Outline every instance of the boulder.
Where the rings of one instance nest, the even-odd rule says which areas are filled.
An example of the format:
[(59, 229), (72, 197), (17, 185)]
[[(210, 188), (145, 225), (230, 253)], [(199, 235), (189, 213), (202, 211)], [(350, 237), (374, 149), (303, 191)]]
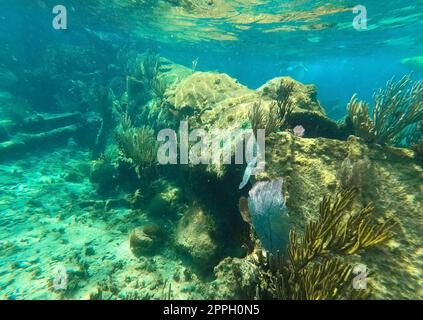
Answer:
[(133, 229), (130, 235), (130, 248), (133, 254), (136, 256), (150, 255), (155, 253), (160, 247), (163, 242), (163, 233), (159, 225), (153, 224), (147, 224), (143, 226)]
[(248, 300), (255, 296), (258, 280), (256, 276), (258, 272), (254, 257), (251, 255), (243, 259), (230, 257), (223, 259), (214, 269), (214, 273), (216, 278), (211, 284), (214, 296), (212, 298), (217, 300), (236, 299), (243, 299)]
[(167, 101), (178, 111), (180, 116), (188, 116), (190, 125), (194, 127), (200, 127), (209, 129), (216, 128), (235, 129), (245, 127), (248, 123), (248, 119), (249, 112), (254, 103), (261, 101), (265, 111), (269, 108), (270, 104), (274, 102), (276, 98), (276, 91), (280, 83), (294, 83), (294, 90), (292, 96), (292, 101), (294, 105), (294, 113), (314, 113), (323, 118), (325, 118), (324, 110), (317, 99), (317, 88), (313, 85), (305, 85), (288, 77), (281, 77), (272, 79), (256, 90), (253, 90), (241, 84), (236, 80), (225, 74), (206, 72), (196, 72), (178, 83), (174, 88), (168, 91), (167, 97)]
[(175, 246), (183, 252), (189, 255), (197, 266), (205, 268), (211, 267), (214, 265), (218, 248), (213, 238), (213, 234), (215, 231), (215, 223), (213, 220), (212, 216), (207, 213), (200, 207), (193, 204), (179, 221), (175, 233)]

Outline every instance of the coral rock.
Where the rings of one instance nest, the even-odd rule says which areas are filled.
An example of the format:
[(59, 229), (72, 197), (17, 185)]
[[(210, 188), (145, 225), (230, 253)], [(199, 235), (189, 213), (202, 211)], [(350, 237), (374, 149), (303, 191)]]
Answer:
[(271, 80), (266, 83), (257, 90), (260, 96), (267, 100), (275, 100), (277, 96), (276, 92), (281, 82), (284, 83), (294, 83), (293, 100), (296, 110), (294, 108), (294, 112), (299, 110), (299, 109), (312, 111), (316, 111), (324, 114), (324, 110), (317, 99), (317, 88), (313, 85), (306, 85), (299, 82), (289, 77), (279, 77)]
[(372, 201), (375, 206), (375, 218), (382, 220), (393, 217), (398, 223), (399, 227), (392, 240), (371, 253), (359, 253), (356, 258), (373, 272), (372, 283), (376, 299), (419, 299), (419, 275), (414, 271), (421, 269), (421, 249), (423, 245), (422, 238), (418, 235), (422, 232), (421, 215), (423, 208), (423, 169), (410, 150), (366, 144), (362, 139), (352, 136), (346, 142), (322, 138), (314, 139), (296, 138), (287, 133), (280, 133), (270, 137), (266, 148), (274, 152), (266, 154), (266, 169), (269, 179), (285, 177), (286, 197), (292, 225), (297, 229), (302, 229), (306, 221), (317, 216), (317, 203), (326, 195), (341, 187), (338, 173), (344, 160), (348, 157), (353, 161), (367, 160), (369, 164), (361, 176), (359, 194), (354, 207), (360, 208)]
[(163, 239), (163, 235), (159, 226), (150, 224), (144, 226), (133, 229), (130, 236), (130, 246), (131, 250), (135, 256), (149, 255), (155, 253), (158, 249)]
[(215, 224), (210, 215), (203, 211), (203, 209), (195, 205), (190, 208), (180, 220), (177, 226), (175, 238), (176, 246), (182, 251), (188, 254), (194, 261), (198, 265), (202, 267), (206, 267), (215, 262), (215, 259), (217, 251), (217, 246), (212, 236), (215, 228)]

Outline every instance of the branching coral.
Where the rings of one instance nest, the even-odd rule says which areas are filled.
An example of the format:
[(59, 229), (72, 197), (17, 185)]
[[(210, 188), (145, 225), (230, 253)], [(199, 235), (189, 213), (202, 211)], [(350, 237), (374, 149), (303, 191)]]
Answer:
[(152, 92), (154, 96), (158, 101), (158, 106), (161, 107), (165, 98), (165, 93), (167, 89), (167, 85), (163, 78), (159, 75), (158, 75), (154, 78), (153, 78), (150, 84)]
[(333, 299), (357, 297), (358, 293), (352, 290), (352, 267), (342, 261), (339, 256), (351, 255), (361, 250), (381, 243), (389, 238), (394, 225), (393, 221), (389, 220), (382, 224), (377, 223), (370, 217), (374, 207), (370, 204), (356, 214), (351, 213), (351, 208), (357, 192), (353, 188), (337, 194), (335, 198), (325, 197), (320, 205), (320, 214), (318, 219), (309, 221), (305, 229), (302, 239), (294, 228), (290, 233), (290, 240), (288, 248), (288, 257), (285, 261), (280, 255), (268, 255), (266, 259), (260, 259), (261, 273), (261, 287), (274, 298), (287, 299)]
[(372, 120), (370, 120), (369, 111), (369, 106), (363, 102), (358, 102), (355, 95), (348, 106), (349, 117), (352, 122), (357, 135), (367, 140), (382, 144), (386, 143), (391, 144), (398, 144), (403, 138), (403, 131), (408, 127), (417, 123), (423, 119), (423, 81), (419, 81), (413, 82), (409, 74), (397, 82), (393, 80), (388, 81), (385, 89), (379, 89), (374, 96), (375, 101)]
[(263, 109), (261, 101), (254, 103), (250, 112), (249, 117), (252, 127), (255, 133), (259, 129), (264, 129), (268, 133), (276, 132), (279, 129), (283, 129), (287, 127), (289, 120), (289, 118), (293, 110), (292, 95), (294, 88), (294, 83), (284, 84), (282, 81), (276, 91), (276, 101), (270, 104), (268, 112)]
[(256, 133), (258, 129), (264, 129), (266, 133), (271, 133), (276, 131), (280, 125), (280, 123), (277, 117), (271, 116), (272, 110), (266, 114), (262, 106), (261, 101), (260, 101), (253, 104), (251, 111), (249, 113), (249, 118), (253, 131)]
[(261, 101), (254, 103), (249, 113), (249, 118), (251, 125), (252, 128), (255, 133), (259, 129), (265, 129), (266, 125), (265, 120), (265, 116), (263, 112), (263, 109), (261, 105)]
[(165, 100), (165, 93), (167, 89), (167, 83), (161, 71), (162, 63), (160, 56), (147, 51), (147, 53), (137, 58), (135, 64), (137, 66), (132, 68), (132, 74), (126, 77), (126, 93), (123, 97), (123, 107), (120, 108), (124, 111), (128, 113), (135, 122), (141, 118), (143, 113), (151, 111), (151, 108), (140, 108), (147, 104), (152, 98), (154, 103), (154, 107), (162, 107)]
[(276, 113), (279, 119), (280, 125), (282, 127), (286, 126), (294, 106), (292, 102), (292, 94), (294, 90), (294, 82), (289, 83), (285, 84), (286, 83), (281, 82), (276, 92), (276, 102), (273, 104), (276, 108)]
[(145, 85), (153, 94), (153, 96), (157, 98), (161, 103), (164, 99), (165, 92), (167, 87), (166, 83), (163, 79), (160, 74), (161, 62), (159, 55), (148, 52), (141, 64), (141, 80)]
[(121, 156), (123, 160), (134, 165), (137, 173), (140, 174), (140, 170), (146, 168), (153, 166), (156, 162), (157, 156), (157, 143), (154, 132), (151, 128), (144, 126), (145, 127), (135, 128), (131, 127), (125, 130), (119, 131), (116, 136), (116, 138)]
[(370, 118), (369, 111), (369, 105), (362, 101), (358, 101), (356, 93), (354, 94), (349, 103), (347, 108), (349, 117), (352, 122), (354, 129), (356, 135), (368, 141), (374, 141), (374, 129), (373, 124)]
[(338, 292), (343, 292), (350, 283), (352, 270), (351, 266), (344, 264), (341, 259), (335, 258), (336, 259), (326, 260), (322, 263), (312, 264), (308, 270), (301, 270), (298, 274), (298, 282), (294, 283), (294, 288), (293, 292), (295, 300), (323, 300), (334, 299), (338, 297)]
[(385, 90), (381, 89), (375, 94), (374, 123), (374, 131), (377, 142), (388, 142), (395, 138), (404, 128), (423, 119), (423, 81), (418, 81), (412, 84), (410, 75), (403, 77), (397, 84), (392, 80), (389, 81)]
[(99, 113), (101, 120), (101, 125), (97, 135), (94, 153), (96, 156), (105, 149), (107, 143), (107, 139), (111, 130), (110, 130), (114, 125), (115, 120), (114, 117), (113, 100), (112, 95), (109, 89), (105, 88), (99, 88), (94, 92), (92, 94), (92, 100), (91, 102), (95, 111)]
[(153, 79), (160, 73), (160, 69), (161, 65), (160, 56), (157, 54), (152, 53), (151, 51), (147, 51), (147, 52), (140, 65), (140, 67), (141, 77), (148, 80)]
[(126, 112), (122, 114), (121, 119), (121, 127), (123, 132), (125, 132), (131, 129), (132, 127), (132, 120), (128, 113)]

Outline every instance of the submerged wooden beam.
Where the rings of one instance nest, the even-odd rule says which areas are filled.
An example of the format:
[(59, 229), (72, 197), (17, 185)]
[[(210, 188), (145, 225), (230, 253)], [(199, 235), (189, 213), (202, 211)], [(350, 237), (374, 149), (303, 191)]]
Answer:
[(66, 143), (69, 138), (73, 137), (77, 138), (88, 137), (94, 132), (95, 137), (95, 131), (98, 126), (98, 119), (89, 115), (84, 116), (80, 113), (66, 113), (60, 114), (40, 115), (26, 119), (19, 124), (8, 121), (3, 121), (0, 124), (5, 132), (0, 143), (0, 160), (17, 158), (35, 151), (45, 150), (50, 147)]
[(83, 118), (81, 113), (77, 112), (75, 113), (49, 114), (39, 114), (26, 118), (21, 122), (4, 121), (0, 123), (8, 133), (10, 135), (14, 135), (18, 133), (41, 133), (82, 122)]
[(43, 148), (47, 148), (52, 145), (65, 141), (76, 133), (80, 127), (79, 125), (72, 125), (64, 127), (45, 132), (34, 134), (21, 133), (14, 136), (10, 140), (0, 143), (0, 160), (11, 158), (21, 155), (24, 153), (33, 151), (37, 149)]

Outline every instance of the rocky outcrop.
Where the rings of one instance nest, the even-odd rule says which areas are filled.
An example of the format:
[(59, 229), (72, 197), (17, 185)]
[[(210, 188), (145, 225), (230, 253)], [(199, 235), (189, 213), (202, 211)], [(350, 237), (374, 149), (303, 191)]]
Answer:
[(251, 255), (244, 259), (228, 257), (222, 260), (214, 269), (216, 279), (211, 284), (212, 289), (213, 287), (214, 299), (250, 299), (254, 297), (256, 293), (257, 283), (257, 267), (252, 255)]
[[(292, 84), (293, 89), (290, 98), (293, 107), (293, 111), (289, 120), (288, 127), (293, 128), (299, 124), (305, 128), (306, 136), (311, 137), (321, 136), (330, 138), (345, 139), (348, 135), (348, 128), (339, 125), (325, 116), (324, 110), (317, 99), (317, 88), (313, 85), (305, 85), (288, 77), (283, 77), (272, 79), (256, 90), (252, 90), (225, 74), (209, 72), (196, 72), (178, 81), (166, 91), (166, 98), (167, 106), (178, 119), (188, 120), (190, 129), (201, 128), (211, 133), (216, 129), (224, 129), (233, 132), (238, 129), (246, 129), (251, 127), (249, 116), (254, 104), (260, 102), (264, 113), (268, 113), (271, 105), (275, 103), (277, 95), (276, 90), (281, 84), (288, 85)], [(218, 165), (211, 165), (206, 169), (221, 177), (226, 169)]]
[(386, 299), (418, 299), (422, 294), (421, 288), (422, 252), (423, 242), (420, 235), (423, 231), (421, 215), (423, 211), (423, 167), (414, 159), (412, 150), (369, 145), (352, 135), (347, 141), (341, 141), (322, 138), (314, 139), (297, 138), (287, 132), (270, 135), (266, 149), (266, 172), (259, 179), (273, 179), (284, 176), (286, 184), (284, 190), (292, 226), (302, 231), (307, 220), (317, 217), (318, 211), (318, 204), (325, 194), (332, 194), (344, 187), (355, 187), (359, 189), (359, 196), (356, 202), (357, 209), (370, 202), (374, 202), (376, 219), (383, 220), (391, 217), (398, 222), (393, 239), (384, 245), (354, 256), (354, 261), (365, 264), (372, 273), (370, 284), (374, 289), (375, 297)]
[(304, 111), (305, 110), (318, 112), (324, 114), (324, 110), (317, 99), (317, 89), (315, 85), (311, 85), (303, 84), (289, 77), (277, 77), (267, 82), (259, 88), (257, 90), (258, 94), (265, 100), (274, 101), (277, 97), (277, 90), (281, 82), (287, 84), (293, 84), (293, 88), (294, 92), (292, 101), (293, 100), (295, 107), (294, 112)]
[(210, 129), (217, 128), (233, 129), (242, 128), (247, 125), (249, 112), (254, 103), (261, 101), (265, 111), (269, 108), (270, 104), (276, 100), (276, 90), (280, 83), (294, 83), (292, 98), (294, 106), (294, 114), (315, 114), (315, 117), (325, 118), (323, 109), (317, 99), (317, 91), (315, 86), (302, 84), (288, 77), (272, 79), (256, 90), (252, 90), (241, 84), (236, 80), (225, 74), (206, 72), (196, 72), (178, 83), (174, 88), (167, 91), (167, 101), (176, 108), (181, 116), (188, 116), (191, 126)]
[(213, 238), (213, 234), (215, 231), (215, 223), (213, 220), (212, 216), (207, 213), (200, 207), (194, 204), (184, 215), (179, 221), (175, 233), (175, 244), (179, 250), (180, 250), (191, 257), (194, 264), (201, 268), (208, 268), (214, 265), (218, 248)]

